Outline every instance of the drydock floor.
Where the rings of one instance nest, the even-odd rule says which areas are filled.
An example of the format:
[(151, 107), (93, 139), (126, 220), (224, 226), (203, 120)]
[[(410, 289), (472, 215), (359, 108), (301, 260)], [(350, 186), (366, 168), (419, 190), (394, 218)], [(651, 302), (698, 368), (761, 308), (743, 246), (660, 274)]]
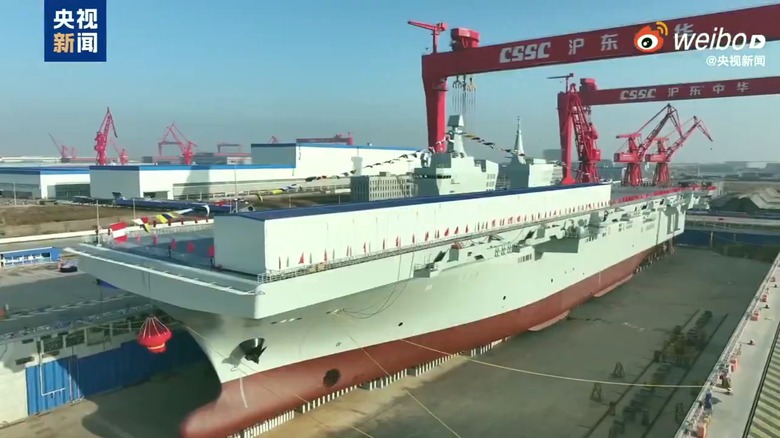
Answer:
[[(703, 330), (708, 342), (686, 375), (682, 369), (672, 371), (667, 382), (689, 384), (705, 378), (770, 265), (752, 260), (727, 258), (702, 250), (678, 249), (676, 253), (644, 270), (629, 283), (574, 310), (569, 319), (540, 332), (521, 335), (474, 359), (507, 367), (585, 380), (581, 381), (531, 375), (476, 363), (460, 356), (421, 377), (408, 377), (387, 388), (373, 391), (356, 390), (266, 434), (267, 438), (345, 437), (404, 438), (464, 438), (607, 437), (613, 418), (607, 414), (609, 401), (617, 401), (617, 412), (635, 397), (638, 387), (601, 385), (602, 402), (590, 400), (595, 385), (588, 380), (616, 381), (626, 383), (649, 380), (653, 367), (644, 372), (675, 325), (689, 327), (707, 310), (713, 315)], [(111, 394), (102, 395), (1, 430), (2, 438), (84, 438), (175, 437), (178, 422), (189, 409), (205, 402), (214, 392), (216, 383), (214, 373), (201, 364), (182, 369), (176, 375)], [(668, 438), (677, 428), (674, 405), (691, 401), (690, 389), (658, 389), (648, 409), (649, 427), (641, 426), (641, 417), (626, 426), (626, 436)], [(619, 361), (626, 375), (618, 379), (610, 376)]]

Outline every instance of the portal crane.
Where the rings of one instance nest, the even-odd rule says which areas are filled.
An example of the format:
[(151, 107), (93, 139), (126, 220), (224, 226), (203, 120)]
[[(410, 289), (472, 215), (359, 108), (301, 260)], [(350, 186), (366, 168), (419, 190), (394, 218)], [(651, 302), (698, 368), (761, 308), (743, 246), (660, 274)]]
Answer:
[(111, 138), (110, 142), (117, 154), (119, 164), (123, 166), (129, 164), (129, 154), (125, 149), (118, 145), (117, 141)]
[(653, 185), (658, 186), (666, 186), (670, 185), (669, 164), (673, 156), (683, 145), (695, 130), (699, 129), (711, 142), (713, 140), (708, 130), (701, 119), (694, 117), (683, 125), (693, 124), (684, 132), (682, 132), (680, 136), (671, 146), (667, 146), (668, 137), (661, 137), (656, 139), (657, 148), (657, 152), (653, 154), (649, 154), (645, 156), (645, 161), (649, 163), (656, 163), (653, 179)]
[(61, 162), (65, 163), (66, 162), (71, 161), (76, 159), (76, 149), (68, 146), (62, 145), (58, 142), (56, 140), (52, 135), (53, 134), (48, 134), (58, 151), (59, 156)]
[(198, 146), (189, 140), (184, 135), (174, 123), (168, 126), (162, 138), (158, 144), (158, 152), (159, 156), (162, 156), (163, 145), (178, 145), (181, 153), (183, 164), (187, 165), (191, 165), (194, 154), (194, 149)]
[(96, 156), (95, 163), (99, 166), (104, 166), (108, 164), (108, 160), (106, 151), (109, 138), (109, 134), (113, 132), (114, 138), (118, 137), (115, 129), (114, 120), (109, 108), (107, 108), (107, 111), (99, 129), (96, 134), (94, 150), (96, 151)]
[[(680, 135), (682, 134), (677, 111), (671, 104), (667, 104), (640, 128), (634, 133), (618, 135), (617, 138), (625, 138), (627, 141), (627, 150), (624, 152), (617, 151), (614, 156), (614, 161), (618, 163), (626, 163), (626, 169), (621, 183), (625, 186), (629, 186), (636, 187), (642, 185), (643, 177), (641, 168), (644, 162), (645, 156), (655, 139), (667, 123), (671, 122)], [(640, 140), (642, 131), (662, 114), (661, 119), (652, 130), (644, 139)]]
[[(449, 77), (597, 60), (650, 55), (637, 50), (632, 43), (638, 30), (644, 27), (647, 23), (632, 25), (479, 47), (480, 37), (478, 32), (463, 28), (455, 28), (450, 31), (452, 52), (433, 52), (422, 56), (422, 77), (425, 94), (428, 131), (428, 146), (435, 153), (445, 153), (447, 149), (446, 132), (446, 103), (447, 81)], [(761, 34), (769, 41), (780, 40), (780, 4), (770, 5), (676, 19), (663, 20), (674, 33), (689, 31), (709, 32), (714, 27), (722, 27), (723, 31), (735, 35), (741, 33), (752, 35)], [(569, 137), (561, 141), (563, 148), (563, 174), (565, 183), (571, 183), (571, 157), (573, 138)], [(677, 52), (674, 44), (664, 44), (654, 54)], [(435, 25), (415, 25), (433, 31), (434, 43), (441, 28), (436, 32)], [(563, 120), (570, 117), (566, 114), (559, 114), (559, 124), (563, 126)]]
[[(558, 108), (559, 114), (564, 114), (559, 119), (561, 138), (574, 139), (579, 163), (575, 180), (580, 183), (599, 182), (599, 177), (596, 164), (601, 160), (601, 151), (597, 146), (598, 132), (590, 119), (591, 109), (583, 104), (575, 83), (569, 83), (574, 76), (570, 74), (565, 76), (555, 76), (548, 79), (565, 79), (565, 92), (558, 94)], [(567, 181), (562, 184), (570, 184), (575, 181)]]

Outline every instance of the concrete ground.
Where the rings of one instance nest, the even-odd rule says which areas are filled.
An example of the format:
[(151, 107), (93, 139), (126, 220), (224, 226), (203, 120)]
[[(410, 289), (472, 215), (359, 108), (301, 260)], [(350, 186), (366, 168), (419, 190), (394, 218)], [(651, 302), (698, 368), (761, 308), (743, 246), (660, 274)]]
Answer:
[[(605, 405), (627, 391), (617, 408), (633, 397), (632, 386), (611, 386), (607, 382), (645, 381), (654, 351), (658, 349), (674, 326), (683, 325), (710, 309), (713, 319), (705, 329), (711, 341), (686, 376), (683, 370), (672, 372), (672, 382), (688, 384), (703, 381), (770, 265), (745, 259), (726, 258), (703, 250), (680, 249), (672, 256), (643, 271), (629, 283), (574, 310), (568, 319), (541, 332), (524, 334), (475, 359), (511, 369), (499, 369), (458, 357), (424, 377), (409, 377), (385, 389), (371, 391), (356, 390), (270, 432), (268, 438), (346, 437), (405, 438), (470, 438), (605, 437), (612, 420)], [(44, 437), (73, 438), (173, 437), (183, 413), (208, 400), (217, 390), (216, 378), (205, 365), (188, 368), (164, 382), (152, 382), (119, 392), (96, 397), (0, 431), (2, 438)], [(649, 408), (650, 431), (634, 423), (627, 426), (627, 436), (669, 438), (677, 428), (673, 406), (691, 401), (690, 389), (658, 389)], [(601, 402), (590, 401), (594, 385), (590, 380), (603, 380)], [(620, 380), (610, 376), (619, 361), (626, 373)], [(525, 370), (557, 376), (538, 376), (515, 370)]]

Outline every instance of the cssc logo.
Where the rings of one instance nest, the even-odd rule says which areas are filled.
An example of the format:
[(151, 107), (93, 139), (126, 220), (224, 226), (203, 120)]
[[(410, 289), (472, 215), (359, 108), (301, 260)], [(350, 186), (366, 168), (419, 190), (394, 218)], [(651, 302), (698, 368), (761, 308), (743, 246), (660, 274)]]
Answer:
[(620, 94), (619, 99), (622, 101), (647, 100), (656, 98), (656, 88), (646, 88), (644, 89), (639, 89), (623, 90)]
[(669, 30), (667, 25), (661, 21), (657, 21), (655, 24), (655, 28), (649, 25), (643, 27), (635, 34), (634, 41), (636, 49), (643, 53), (654, 53), (662, 49), (664, 45), (664, 37), (668, 36)]
[(501, 49), (499, 61), (501, 63), (506, 63), (526, 61), (541, 59), (545, 59), (550, 57), (549, 50), (551, 46), (551, 42), (542, 42), (542, 43), (508, 47)]

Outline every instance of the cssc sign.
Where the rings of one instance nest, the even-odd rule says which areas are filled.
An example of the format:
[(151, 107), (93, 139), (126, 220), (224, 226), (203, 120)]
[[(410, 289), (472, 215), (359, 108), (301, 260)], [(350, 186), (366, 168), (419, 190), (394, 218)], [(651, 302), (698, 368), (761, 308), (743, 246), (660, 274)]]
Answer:
[(642, 89), (630, 89), (621, 91), (619, 99), (623, 101), (644, 100), (655, 99), (657, 88), (644, 88)]
[(501, 49), (499, 61), (501, 63), (508, 63), (526, 61), (541, 59), (545, 59), (550, 57), (549, 50), (551, 46), (551, 41), (518, 46), (508, 47)]

